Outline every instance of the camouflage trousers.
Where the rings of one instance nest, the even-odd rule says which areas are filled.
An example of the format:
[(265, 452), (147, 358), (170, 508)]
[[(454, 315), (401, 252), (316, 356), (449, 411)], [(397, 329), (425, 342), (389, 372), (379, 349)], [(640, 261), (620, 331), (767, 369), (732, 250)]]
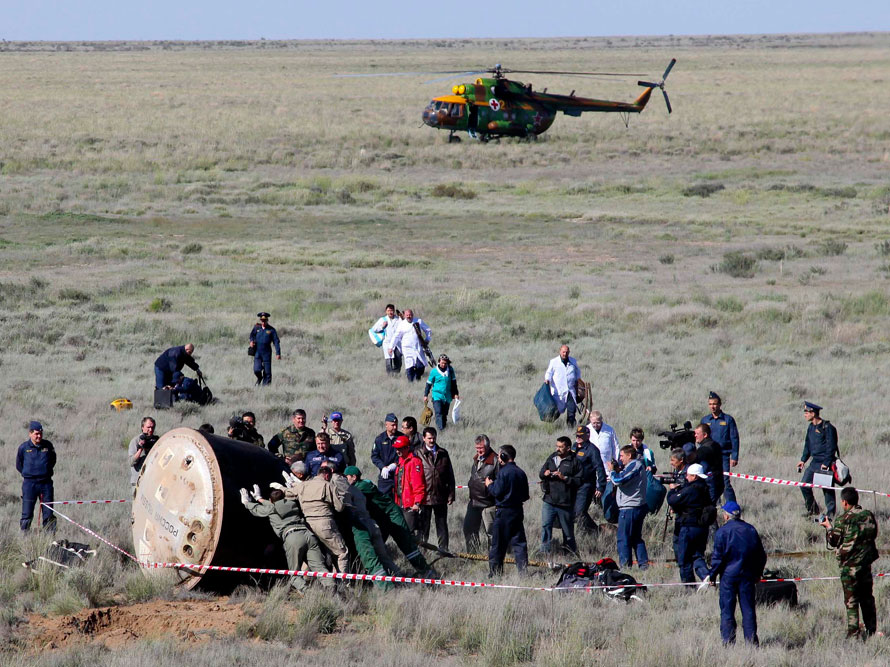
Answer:
[(873, 592), (873, 579), (870, 565), (863, 566), (841, 566), (840, 571), (840, 578), (842, 586), (847, 619), (847, 637), (860, 637), (859, 613), (860, 607), (865, 630), (864, 634), (866, 638), (876, 632), (876, 610)]

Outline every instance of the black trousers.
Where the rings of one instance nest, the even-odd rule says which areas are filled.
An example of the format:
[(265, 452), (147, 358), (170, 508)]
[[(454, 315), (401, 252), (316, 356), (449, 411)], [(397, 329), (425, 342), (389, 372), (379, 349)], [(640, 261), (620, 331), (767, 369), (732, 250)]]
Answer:
[(421, 541), (428, 542), (432, 517), (435, 516), (435, 522), (439, 549), (448, 550), (449, 543), (448, 536), (447, 513), (448, 505), (444, 503), (433, 505), (422, 505), (418, 523), (418, 533)]
[(523, 525), (524, 517), (523, 509), (519, 508), (497, 508), (492, 529), (491, 546), (489, 552), (489, 564), (490, 576), (498, 575), (503, 572), (503, 562), (508, 548), (512, 548), (516, 562), (517, 568), (520, 573), (525, 571), (528, 563), (528, 556), (527, 541)]

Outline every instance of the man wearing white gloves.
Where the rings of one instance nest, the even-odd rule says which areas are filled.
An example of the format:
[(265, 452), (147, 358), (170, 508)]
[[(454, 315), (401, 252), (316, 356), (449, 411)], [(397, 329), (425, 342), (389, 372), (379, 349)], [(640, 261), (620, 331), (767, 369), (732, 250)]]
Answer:
[(391, 495), (394, 487), (394, 474), (397, 466), (398, 454), (393, 447), (394, 440), (403, 434), (397, 430), (398, 418), (394, 413), (389, 413), (385, 418), (385, 429), (375, 440), (371, 455), (371, 460), (380, 471), (377, 485), (379, 490), (386, 495)]

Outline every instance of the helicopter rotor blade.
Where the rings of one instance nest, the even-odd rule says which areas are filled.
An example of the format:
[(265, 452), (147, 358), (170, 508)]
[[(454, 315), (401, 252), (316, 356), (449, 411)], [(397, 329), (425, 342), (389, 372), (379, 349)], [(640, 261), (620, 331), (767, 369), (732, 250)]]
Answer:
[(638, 85), (643, 87), (652, 88), (660, 88), (661, 84), (651, 82), (643, 81), (638, 81)]
[(668, 112), (670, 114), (672, 113), (672, 109), (667, 92), (662, 87), (662, 91)]
[(429, 84), (447, 80), (456, 78), (460, 76), (465, 76), (469, 77), (487, 73), (487, 69), (486, 71), (478, 71), (474, 72), (470, 71), (455, 72), (449, 73), (446, 76), (434, 78), (435, 79), (428, 80), (421, 82), (424, 84)]
[(662, 83), (667, 78), (673, 67), (676, 63), (676, 58), (672, 58), (664, 73), (662, 79)]
[(565, 75), (568, 76), (602, 76), (625, 77), (631, 77), (642, 76), (645, 74), (637, 73), (601, 72), (556, 71), (536, 70), (500, 69), (500, 73), (510, 74), (514, 73), (525, 74)]
[(476, 72), (456, 71), (430, 71), (388, 72), (358, 73), (336, 74), (332, 76), (335, 78), (351, 78), (374, 77), (404, 76), (448, 75), (446, 78), (463, 75), (467, 75), (484, 73), (488, 70), (483, 70)]

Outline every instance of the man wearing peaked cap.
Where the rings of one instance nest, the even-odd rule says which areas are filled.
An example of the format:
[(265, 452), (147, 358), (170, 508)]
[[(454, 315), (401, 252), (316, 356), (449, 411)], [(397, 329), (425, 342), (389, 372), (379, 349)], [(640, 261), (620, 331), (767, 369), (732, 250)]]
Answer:
[[(739, 435), (737, 426), (733, 417), (723, 412), (722, 407), (722, 399), (716, 392), (710, 391), (708, 398), (708, 405), (710, 412), (701, 419), (700, 423), (709, 425), (711, 439), (720, 447), (723, 461), (723, 471), (728, 472), (739, 463)], [(725, 475), (724, 486), (724, 500), (729, 501), (735, 501), (736, 497), (729, 477)]]
[(397, 428), (399, 418), (393, 413), (388, 413), (384, 420), (385, 430), (376, 437), (371, 454), (371, 460), (380, 472), (378, 478), (377, 486), (382, 493), (391, 495), (394, 487), (394, 474), (398, 466), (397, 462), (399, 457), (393, 446), (396, 438), (403, 435)]
[[(839, 457), (837, 430), (829, 421), (822, 419), (820, 415), (822, 407), (809, 401), (804, 402), (804, 415), (809, 423), (802, 455), (798, 467), (798, 472), (803, 472), (801, 482), (812, 483), (816, 473), (832, 475), (832, 466)], [(805, 503), (808, 515), (819, 515), (820, 509), (815, 500), (812, 488), (800, 487)], [(836, 510), (836, 499), (834, 490), (823, 489), (827, 517), (834, 517)], [(809, 465), (803, 469), (809, 460)]]
[(249, 348), (253, 353), (254, 358), (253, 371), (256, 378), (256, 385), (271, 385), (271, 372), (272, 348), (274, 344), (277, 361), (281, 359), (280, 341), (276, 329), (268, 323), (270, 313), (262, 311), (256, 314), (259, 320), (254, 326), (249, 336)]
[[(30, 529), (35, 506), (41, 500), (46, 504), (54, 501), (54, 490), (52, 478), (56, 457), (54, 446), (48, 439), (43, 439), (43, 427), (39, 421), (30, 421), (28, 428), (29, 438), (19, 446), (16, 458), (16, 469), (22, 476), (22, 514), (19, 526), (23, 532)], [(41, 511), (45, 531), (56, 532), (56, 517), (48, 506), (42, 505)]]

